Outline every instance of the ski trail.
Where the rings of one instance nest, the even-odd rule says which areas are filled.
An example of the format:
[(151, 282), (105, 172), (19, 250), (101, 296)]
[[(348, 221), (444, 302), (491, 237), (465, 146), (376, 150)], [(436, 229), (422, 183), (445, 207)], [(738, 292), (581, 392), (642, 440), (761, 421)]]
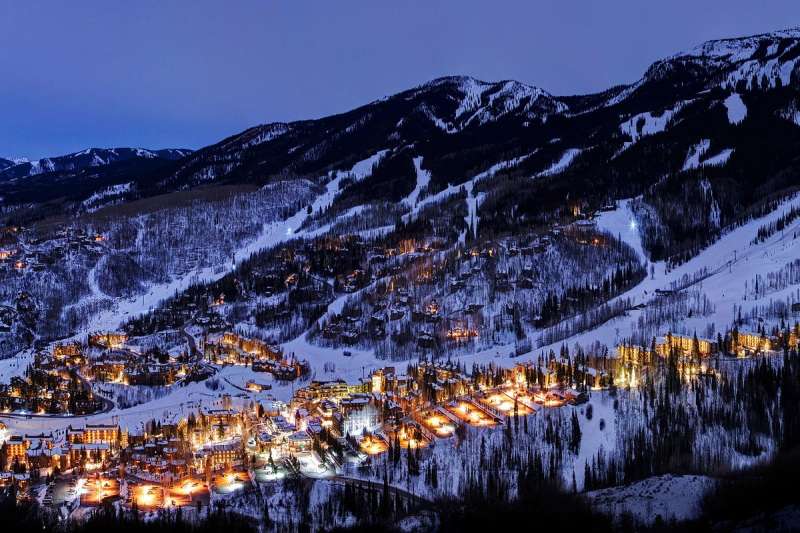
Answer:
[[(87, 331), (116, 330), (123, 321), (151, 310), (161, 302), (194, 284), (215, 282), (233, 271), (237, 266), (259, 252), (297, 238), (312, 237), (324, 232), (329, 226), (310, 231), (300, 229), (309, 216), (307, 207), (301, 207), (295, 213), (285, 219), (264, 224), (259, 235), (234, 251), (233, 259), (221, 265), (198, 268), (164, 283), (154, 284), (147, 287), (144, 293), (128, 299), (120, 298), (112, 299), (113, 304), (109, 309), (102, 311), (93, 317), (84, 331), (75, 332), (74, 339)], [(324, 192), (317, 196), (311, 204), (313, 214), (330, 206), (338, 192), (341, 181), (346, 178), (361, 179), (386, 154), (384, 150), (354, 165), (350, 171), (338, 171), (334, 178), (326, 183)], [(139, 247), (145, 231), (143, 220), (137, 219), (139, 226), (135, 246)], [(96, 289), (102, 294), (97, 285)]]
[(80, 308), (90, 303), (104, 300), (111, 299), (100, 287), (97, 278), (98, 270), (103, 263), (107, 262), (107, 255), (102, 255), (92, 268), (87, 272), (87, 281), (90, 292), (90, 294), (71, 304), (65, 305), (61, 312), (61, 317), (64, 317), (67, 312), (73, 309)]

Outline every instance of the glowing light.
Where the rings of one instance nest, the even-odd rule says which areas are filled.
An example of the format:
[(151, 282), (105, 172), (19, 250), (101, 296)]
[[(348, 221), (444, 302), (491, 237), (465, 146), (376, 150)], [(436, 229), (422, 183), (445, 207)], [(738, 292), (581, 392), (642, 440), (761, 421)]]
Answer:
[(382, 440), (370, 435), (368, 435), (363, 438), (359, 444), (360, 450), (369, 455), (378, 455), (388, 450), (388, 445)]
[(152, 508), (159, 507), (161, 503), (161, 495), (159, 487), (152, 485), (140, 485), (135, 492), (135, 500), (138, 506), (146, 508)]

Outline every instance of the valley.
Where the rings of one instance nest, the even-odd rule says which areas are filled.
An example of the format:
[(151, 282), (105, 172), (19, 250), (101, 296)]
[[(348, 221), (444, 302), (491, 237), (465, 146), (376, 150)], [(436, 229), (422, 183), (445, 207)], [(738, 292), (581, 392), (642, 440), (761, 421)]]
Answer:
[(426, 531), (467, 503), (512, 506), (535, 497), (573, 497), (612, 524), (644, 529), (702, 519), (706, 499), (733, 477), (769, 464), (800, 443), (800, 247), (800, 200), (797, 173), (800, 31), (788, 30), (750, 37), (713, 41), (654, 63), (637, 82), (596, 94), (560, 97), (514, 81), (489, 83), (466, 77), (444, 77), (341, 114), (313, 120), (257, 126), (199, 150), (95, 149), (29, 162), (0, 159), (0, 485), (60, 518), (81, 521), (106, 508), (154, 521), (177, 514), (195, 522), (221, 508), (256, 524), (326, 530), (361, 524), (407, 523), (409, 530)]

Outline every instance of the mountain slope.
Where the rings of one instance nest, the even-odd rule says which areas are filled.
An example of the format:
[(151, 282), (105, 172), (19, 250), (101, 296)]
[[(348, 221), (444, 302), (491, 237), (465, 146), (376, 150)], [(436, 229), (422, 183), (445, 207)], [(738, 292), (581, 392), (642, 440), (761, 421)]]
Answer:
[[(91, 151), (14, 166), (0, 172), (7, 180), (0, 188), (7, 204), (47, 201), (74, 211), (75, 206), (113, 185), (129, 184), (121, 201), (224, 185), (263, 186), (277, 181), (301, 179), (323, 187), (339, 172), (381, 153), (377, 169), (361, 181), (343, 180), (326, 217), (357, 208), (391, 209), (393, 214), (383, 225), (395, 223), (414, 207), (396, 204), (414, 191), (414, 204), (467, 186), (480, 195), (481, 227), (472, 234), (514, 233), (533, 226), (552, 224), (578, 204), (589, 210), (617, 198), (648, 194), (654, 202), (688, 198), (698, 214), (675, 221), (664, 207), (650, 229), (662, 235), (649, 240), (656, 256), (679, 254), (698, 245), (772, 195), (793, 188), (800, 118), (797, 59), (800, 55), (800, 30), (788, 30), (750, 37), (713, 41), (653, 63), (638, 82), (593, 95), (556, 97), (539, 88), (512, 81), (489, 83), (461, 75), (441, 78), (338, 115), (315, 120), (259, 125), (181, 158), (186, 152)], [(39, 181), (8, 178), (38, 172), (57, 165), (61, 170), (37, 174)], [(427, 175), (424, 188), (418, 188), (414, 160)], [(59, 186), (39, 200), (35, 192), (50, 182)], [(693, 194), (702, 186), (709, 194)], [(76, 186), (67, 192), (62, 188), (66, 183)]]
[[(109, 149), (97, 148), (89, 148), (82, 151), (66, 155), (29, 161), (23, 161), (16, 163), (12, 161), (5, 161), (10, 164), (4, 168), (0, 168), (0, 182), (17, 179), (40, 174), (56, 172), (75, 172), (91, 167), (99, 167), (123, 161), (134, 159), (154, 159), (177, 160), (192, 152), (186, 149), (173, 149), (151, 150), (139, 148), (113, 148)], [(4, 165), (1, 160), (0, 165)]]

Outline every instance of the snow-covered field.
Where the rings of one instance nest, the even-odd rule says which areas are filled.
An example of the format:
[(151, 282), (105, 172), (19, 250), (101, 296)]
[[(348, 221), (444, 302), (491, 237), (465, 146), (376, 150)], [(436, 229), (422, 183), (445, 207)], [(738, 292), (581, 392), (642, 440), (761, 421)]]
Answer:
[[(715, 311), (709, 316), (684, 317), (683, 323), (688, 332), (696, 330), (700, 336), (708, 324), (714, 324), (717, 331), (723, 331), (734, 320), (734, 305), (743, 307), (742, 313), (769, 302), (793, 298), (798, 301), (797, 288), (793, 286), (771, 293), (767, 299), (754, 299), (748, 296), (748, 285), (756, 275), (771, 272), (800, 257), (800, 242), (795, 237), (800, 231), (800, 222), (796, 221), (763, 242), (751, 244), (760, 227), (776, 220), (793, 207), (800, 206), (800, 198), (795, 197), (785, 201), (773, 212), (734, 229), (689, 261), (669, 271), (663, 262), (652, 263), (653, 273), (635, 287), (617, 298), (631, 298), (633, 305), (646, 304), (654, 297), (656, 289), (669, 289), (673, 283), (682, 285), (694, 275), (707, 268), (708, 275), (695, 285), (715, 303)], [(616, 211), (601, 214), (598, 218), (598, 227), (620, 237), (640, 254), (643, 260), (650, 264), (644, 253), (630, 204), (626, 201), (621, 203)], [(597, 340), (612, 347), (631, 334), (632, 329), (643, 309), (632, 309), (626, 315), (615, 319), (594, 330), (586, 332), (566, 340), (570, 345), (576, 342), (587, 345)]]
[(660, 516), (665, 522), (686, 520), (696, 517), (700, 511), (699, 506), (703, 496), (714, 484), (714, 479), (705, 476), (687, 475), (665, 475), (648, 478), (628, 485), (592, 491), (586, 494), (592, 503), (600, 510), (617, 518), (624, 514), (632, 515), (636, 523), (651, 524)]
[[(212, 266), (194, 270), (165, 283), (152, 285), (147, 288), (145, 293), (131, 299), (116, 299), (112, 307), (94, 316), (85, 331), (115, 330), (127, 319), (151, 310), (162, 301), (186, 289), (193, 284), (215, 281), (234, 270), (237, 265), (259, 251), (270, 248), (292, 239), (324, 233), (327, 227), (309, 231), (301, 230), (303, 223), (309, 216), (307, 208), (303, 207), (286, 219), (264, 224), (258, 236), (236, 250), (231, 260), (222, 265)], [(324, 192), (316, 197), (311, 206), (311, 212), (316, 213), (329, 206), (339, 191), (340, 182), (346, 178), (356, 180), (363, 179), (387, 152), (381, 151), (366, 159), (358, 162), (350, 170), (337, 172), (332, 180), (327, 183)], [(86, 334), (84, 330), (76, 334), (76, 338)]]
[[(172, 421), (179, 417), (185, 417), (196, 411), (201, 405), (206, 408), (221, 408), (223, 394), (229, 394), (232, 398), (234, 405), (243, 406), (252, 401), (260, 402), (266, 405), (273, 401), (275, 397), (286, 398), (291, 397), (293, 385), (274, 381), (270, 374), (254, 372), (248, 367), (240, 366), (229, 366), (223, 368), (212, 378), (203, 383), (191, 383), (186, 386), (176, 385), (170, 387), (169, 393), (155, 400), (126, 409), (116, 408), (107, 413), (82, 417), (60, 417), (32, 416), (28, 418), (19, 416), (3, 416), (2, 419), (12, 432), (25, 433), (35, 433), (62, 430), (70, 425), (75, 426), (91, 423), (117, 423), (132, 430), (140, 431), (147, 422), (154, 419), (160, 421)], [(271, 390), (260, 392), (248, 392), (243, 390), (250, 379), (271, 385)], [(215, 383), (216, 389), (208, 386), (209, 381)]]
[[(748, 309), (766, 302), (748, 298), (745, 283), (757, 274), (772, 271), (800, 256), (799, 242), (793, 236), (800, 228), (800, 222), (794, 222), (790, 227), (755, 245), (750, 244), (761, 225), (773, 221), (793, 206), (800, 206), (800, 199), (794, 198), (783, 203), (776, 211), (733, 230), (688, 262), (670, 271), (661, 262), (652, 264), (653, 273), (635, 287), (617, 298), (629, 298), (635, 304), (646, 304), (655, 294), (656, 289), (665, 288), (705, 268), (710, 274), (698, 285), (717, 305), (712, 316), (685, 318), (686, 329), (702, 331), (708, 323), (714, 323), (718, 330), (731, 323), (735, 305)], [(175, 388), (162, 398), (122, 411), (116, 411), (86, 419), (98, 422), (116, 417), (134, 425), (155, 417), (169, 417), (180, 413), (197, 401), (216, 403), (221, 393), (245, 394), (230, 383), (242, 386), (250, 377), (262, 382), (265, 376), (240, 367), (229, 367), (219, 372), (220, 389), (214, 392), (200, 383)], [(319, 379), (342, 378), (352, 382), (387, 363), (369, 350), (352, 349), (350, 357), (343, 357), (342, 350), (317, 346), (309, 342), (302, 335), (283, 345), (284, 351), (310, 361), (313, 375)], [(140, 299), (119, 301), (114, 309), (100, 314), (92, 323), (91, 330), (114, 329), (127, 317), (142, 312), (195, 281), (214, 278), (222, 275), (209, 269), (164, 285), (153, 287)], [(649, 265), (629, 201), (622, 201), (616, 210), (603, 213), (596, 219), (599, 228), (619, 237), (633, 248), (645, 263)], [(563, 341), (570, 346), (575, 343), (587, 345), (597, 341), (613, 347), (629, 335), (641, 310), (630, 310), (626, 315), (612, 320), (595, 329), (581, 333)], [(237, 260), (257, 250), (294, 237), (306, 214), (304, 210), (280, 223), (270, 224), (259, 239), (240, 251)], [(543, 350), (558, 349), (562, 341), (512, 360), (515, 346), (510, 344), (463, 356), (462, 361), (468, 366), (474, 362), (485, 363), (491, 361), (508, 364), (537, 357)], [(8, 425), (25, 429), (66, 426), (70, 419), (19, 420), (13, 418)], [(24, 370), (24, 365), (13, 359), (2, 362), (0, 379), (5, 382), (11, 376)], [(276, 385), (268, 394), (262, 393), (261, 399), (271, 397), (285, 401), (292, 396), (292, 385)], [(326, 192), (315, 201), (315, 209), (329, 203), (337, 190), (337, 184), (331, 181)], [(783, 299), (795, 294), (797, 288), (790, 286), (769, 295), (772, 300)], [(613, 433), (613, 418), (595, 414), (594, 423), (605, 417), (607, 434)], [(329, 313), (339, 312), (347, 297), (342, 297), (330, 304)], [(325, 373), (326, 362), (333, 371)]]

